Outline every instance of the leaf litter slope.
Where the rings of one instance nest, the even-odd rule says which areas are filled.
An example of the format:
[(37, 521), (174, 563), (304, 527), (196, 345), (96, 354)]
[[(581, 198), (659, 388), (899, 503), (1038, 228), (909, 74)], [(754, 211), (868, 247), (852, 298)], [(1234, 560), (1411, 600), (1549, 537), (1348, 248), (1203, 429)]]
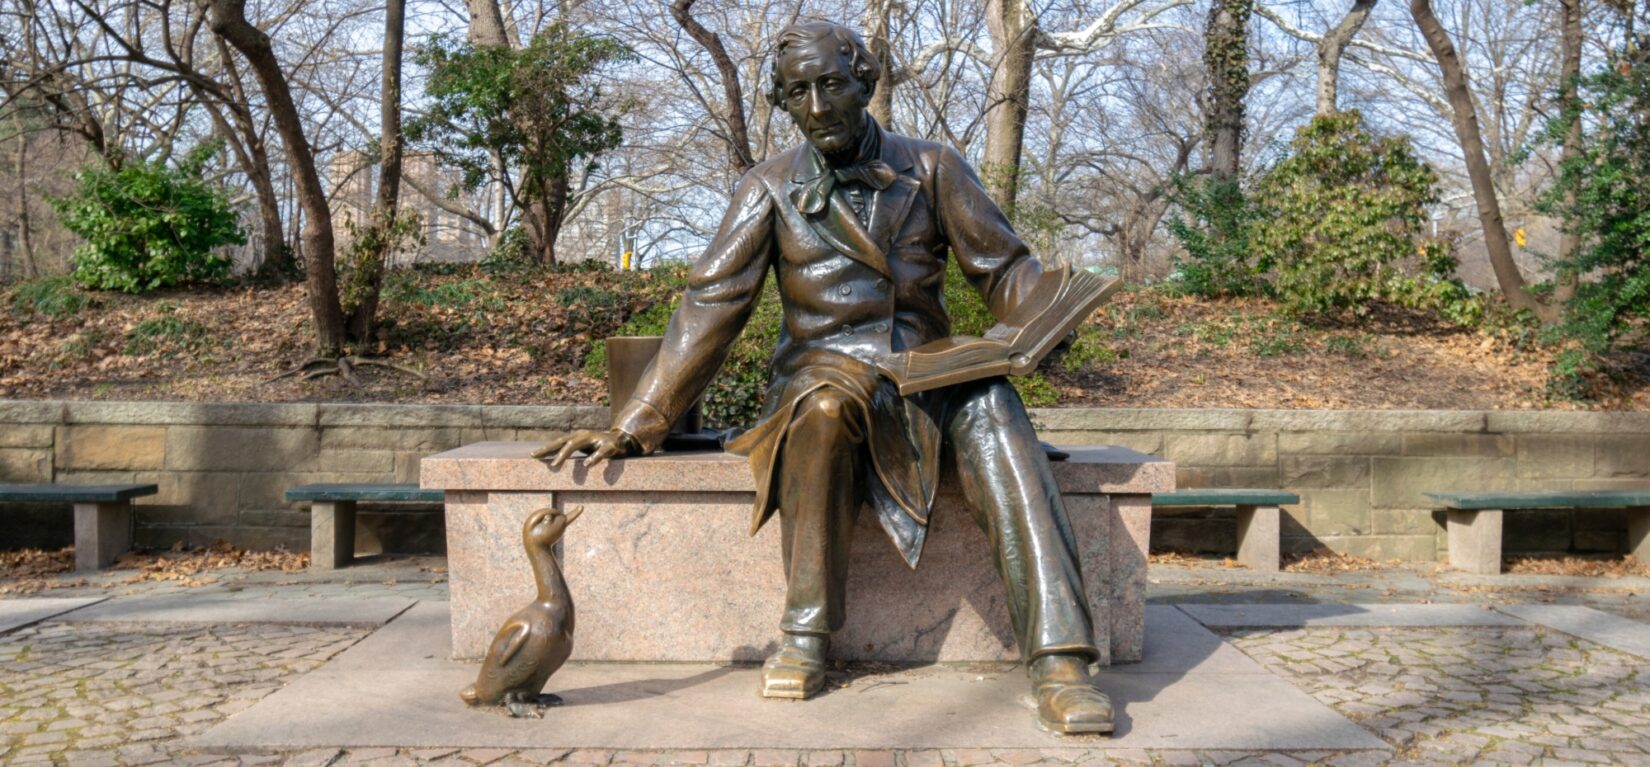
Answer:
[[(567, 268), (492, 274), (473, 266), (396, 271), (385, 293), (383, 327), (368, 354), (426, 373), (427, 381), (379, 369), (365, 370), (359, 387), (334, 377), (308, 381), (294, 377), (270, 381), (306, 357), (312, 340), (303, 286), (172, 291), (138, 297), (99, 293), (72, 312), (36, 312), (11, 289), (0, 297), (0, 397), (254, 402), (331, 401), (514, 404), (602, 404), (606, 385), (581, 369), (594, 341), (616, 333), (628, 317), (669, 297), (676, 281), (653, 275)], [(1378, 311), (1356, 324), (1318, 326), (1287, 318), (1262, 300), (1211, 301), (1174, 296), (1158, 289), (1127, 292), (1092, 318), (1082, 351), (1050, 375), (1062, 406), (1205, 408), (1523, 409), (1588, 407), (1650, 411), (1650, 364), (1628, 365), (1604, 387), (1605, 397), (1588, 405), (1552, 400), (1545, 394), (1551, 353), (1511, 331), (1462, 331), (1432, 317)]]

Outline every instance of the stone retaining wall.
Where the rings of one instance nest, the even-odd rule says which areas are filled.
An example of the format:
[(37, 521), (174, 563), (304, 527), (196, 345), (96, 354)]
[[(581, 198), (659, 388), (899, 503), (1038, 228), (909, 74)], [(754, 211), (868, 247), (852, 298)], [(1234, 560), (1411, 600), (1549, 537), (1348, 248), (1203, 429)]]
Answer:
[[(1174, 460), (1182, 487), (1280, 487), (1302, 494), (1302, 504), (1284, 510), (1285, 550), (1306, 550), (1322, 544), (1339, 551), (1383, 559), (1431, 561), (1443, 552), (1442, 528), (1420, 493), (1427, 490), (1522, 489), (1596, 489), (1650, 486), (1650, 413), (1405, 411), (1134, 410), (1040, 409), (1032, 414), (1044, 438), (1057, 443), (1118, 444)], [(308, 513), (281, 498), (286, 487), (311, 482), (415, 482), (420, 457), (481, 440), (542, 440), (565, 428), (605, 426), (606, 408), (587, 406), (391, 405), (0, 401), (0, 481), (154, 482), (161, 494), (138, 502), (137, 541), (144, 546), (205, 545), (222, 539), (245, 547), (308, 549)], [(1625, 551), (1625, 521), (1611, 512), (1536, 512), (1511, 515), (1507, 522), (1508, 551)], [(364, 509), (359, 526), (358, 551), (436, 551), (443, 545), (439, 514)], [(1160, 513), (1153, 523), (1154, 546), (1229, 552), (1234, 534), (1230, 513), (1192, 510)], [(63, 510), (11, 507), (0, 518), (0, 547), (67, 544), (72, 536)]]
[[(1280, 487), (1302, 495), (1302, 504), (1284, 509), (1282, 534), (1285, 551), (1304, 551), (1322, 545), (1341, 552), (1380, 559), (1431, 562), (1446, 551), (1441, 517), (1429, 513), (1426, 491), (1650, 488), (1650, 413), (1486, 411), (1358, 411), (1046, 409), (1033, 413), (1040, 432), (1055, 443), (1100, 442), (1119, 444), (1176, 461), (1181, 487)], [(1626, 523), (1620, 513), (1551, 511), (1514, 513), (1506, 518), (1506, 550), (1511, 553), (1626, 552)], [(1154, 514), (1153, 548), (1232, 551), (1235, 532), (1231, 515), (1195, 511)]]

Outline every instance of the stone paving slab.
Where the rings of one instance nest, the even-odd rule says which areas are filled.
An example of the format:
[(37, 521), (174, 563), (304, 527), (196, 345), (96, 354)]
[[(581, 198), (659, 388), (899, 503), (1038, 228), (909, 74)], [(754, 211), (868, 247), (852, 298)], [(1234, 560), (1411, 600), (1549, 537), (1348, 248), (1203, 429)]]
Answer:
[(100, 603), (104, 598), (29, 598), (27, 599), (0, 599), (0, 635), (77, 609)]
[[(450, 642), (445, 605), (422, 603), (331, 662), (197, 738), (193, 745), (210, 749), (246, 750), (322, 747), (441, 747), (663, 749), (1044, 748), (1080, 745), (1109, 748), (1174, 749), (1386, 749), (1377, 738), (1224, 644), (1209, 645), (1210, 633), (1166, 609), (1148, 617), (1148, 660), (1131, 671), (1115, 670), (1102, 674), (1102, 686), (1119, 706), (1118, 732), (1111, 739), (1059, 738), (1036, 728), (1023, 670), (1008, 664), (936, 666), (834, 678), (838, 685), (806, 703), (771, 701), (758, 697), (756, 668), (697, 664), (569, 664), (548, 685), (567, 702), (540, 720), (515, 720), (490, 710), (471, 710), (458, 700), (457, 691), (473, 680), (477, 665), (447, 660)], [(1190, 638), (1171, 636), (1175, 630), (1191, 630)]]
[(1524, 621), (1495, 611), (1483, 605), (1462, 604), (1180, 604), (1176, 606), (1206, 627), (1221, 629), (1257, 628), (1293, 628), (1331, 626), (1390, 626), (1425, 627), (1497, 626), (1514, 627), (1527, 625)]
[(1497, 610), (1530, 622), (1535, 623), (1642, 658), (1650, 659), (1650, 626), (1589, 607), (1572, 605), (1525, 605), (1497, 605)]
[(262, 623), (301, 625), (347, 625), (370, 626), (383, 625), (412, 606), (415, 601), (408, 599), (250, 599), (225, 596), (203, 598), (185, 594), (162, 596), (114, 599), (64, 615), (61, 620), (78, 622)]

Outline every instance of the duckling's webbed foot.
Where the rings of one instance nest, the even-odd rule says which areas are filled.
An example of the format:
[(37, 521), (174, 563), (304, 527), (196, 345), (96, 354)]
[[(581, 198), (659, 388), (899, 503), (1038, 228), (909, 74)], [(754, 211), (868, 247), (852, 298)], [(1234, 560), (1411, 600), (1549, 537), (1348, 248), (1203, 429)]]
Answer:
[(538, 696), (520, 692), (509, 692), (502, 702), (513, 718), (542, 718), (543, 712)]

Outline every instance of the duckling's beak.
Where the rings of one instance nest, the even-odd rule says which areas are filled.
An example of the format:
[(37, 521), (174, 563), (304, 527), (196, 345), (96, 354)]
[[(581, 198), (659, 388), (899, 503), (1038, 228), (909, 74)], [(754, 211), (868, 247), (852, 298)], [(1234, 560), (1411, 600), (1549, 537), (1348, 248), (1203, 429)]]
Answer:
[(582, 514), (584, 510), (584, 506), (577, 506), (570, 511), (565, 513), (565, 524), (571, 524), (576, 518)]

